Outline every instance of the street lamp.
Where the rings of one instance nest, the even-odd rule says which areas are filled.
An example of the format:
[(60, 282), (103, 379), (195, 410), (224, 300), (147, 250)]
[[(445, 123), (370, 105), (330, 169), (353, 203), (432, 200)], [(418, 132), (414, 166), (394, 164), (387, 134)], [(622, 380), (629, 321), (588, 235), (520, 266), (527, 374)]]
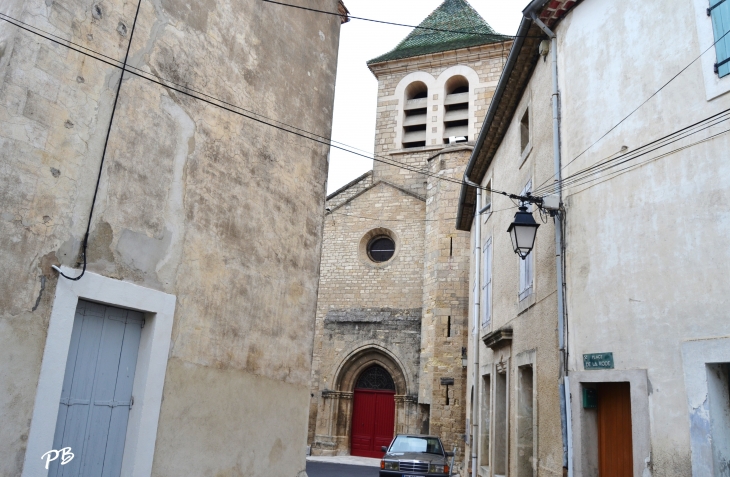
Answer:
[(510, 233), (514, 251), (524, 260), (529, 254), (533, 248), (537, 230), (539, 226), (535, 221), (531, 213), (527, 212), (527, 207), (523, 205), (516, 214), (514, 220), (510, 225), (507, 232)]

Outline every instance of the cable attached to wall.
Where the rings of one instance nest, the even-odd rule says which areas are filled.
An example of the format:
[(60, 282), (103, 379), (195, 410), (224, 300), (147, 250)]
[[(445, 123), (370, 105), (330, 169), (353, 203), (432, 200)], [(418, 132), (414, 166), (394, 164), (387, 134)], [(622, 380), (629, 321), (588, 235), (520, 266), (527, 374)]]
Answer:
[(69, 280), (76, 281), (80, 280), (84, 276), (87, 266), (87, 251), (88, 243), (94, 208), (97, 197), (103, 170), (107, 148), (120, 93), (125, 73), (130, 50), (142, 0), (139, 0), (130, 34), (130, 39), (127, 48), (124, 60), (122, 64), (120, 78), (118, 83), (110, 119), (104, 145), (95, 189), (90, 209), (88, 221), (83, 243), (82, 250), (83, 267), (80, 275), (76, 277), (70, 277), (66, 275), (57, 267), (53, 266), (59, 273), (63, 277)]

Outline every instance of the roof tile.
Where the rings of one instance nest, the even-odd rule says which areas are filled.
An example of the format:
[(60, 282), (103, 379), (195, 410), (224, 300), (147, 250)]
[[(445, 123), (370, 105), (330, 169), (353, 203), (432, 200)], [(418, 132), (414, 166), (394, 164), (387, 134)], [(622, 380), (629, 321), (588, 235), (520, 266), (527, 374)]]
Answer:
[(435, 10), (416, 28), (390, 52), (368, 61), (368, 65), (398, 59), (408, 58), (422, 55), (499, 42), (509, 38), (494, 31), (466, 0), (446, 0)]

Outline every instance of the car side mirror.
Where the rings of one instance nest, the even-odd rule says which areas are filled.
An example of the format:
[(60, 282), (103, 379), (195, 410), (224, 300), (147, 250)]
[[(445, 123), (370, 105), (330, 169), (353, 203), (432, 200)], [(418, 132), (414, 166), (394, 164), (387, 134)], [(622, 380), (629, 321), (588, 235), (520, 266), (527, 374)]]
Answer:
[(445, 453), (447, 457), (452, 457), (454, 456), (454, 452), (448, 451)]
[(381, 451), (386, 452), (387, 452), (387, 448), (388, 450), (387, 446), (381, 446)]

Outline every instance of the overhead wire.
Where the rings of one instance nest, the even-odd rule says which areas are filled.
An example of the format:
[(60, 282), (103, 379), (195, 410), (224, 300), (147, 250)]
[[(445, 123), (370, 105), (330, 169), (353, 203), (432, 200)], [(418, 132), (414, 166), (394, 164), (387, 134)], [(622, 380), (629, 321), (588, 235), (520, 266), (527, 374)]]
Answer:
[(535, 194), (543, 196), (558, 192), (580, 183), (587, 178), (595, 176), (626, 163), (632, 161), (698, 133), (706, 130), (726, 121), (730, 120), (730, 108), (704, 119), (626, 153), (603, 161), (575, 173), (559, 181), (537, 190)]
[[(365, 217), (352, 214), (343, 213), (335, 211), (331, 211), (327, 214), (370, 220), (385, 222), (430, 222), (453, 221), (457, 220), (457, 217), (442, 219), (390, 219), (371, 217)], [(489, 212), (490, 214), (495, 213), (506, 211), (513, 210), (519, 206), (514, 206)]]
[[(694, 142), (660, 154), (635, 164), (631, 164), (624, 168), (610, 172), (605, 176), (593, 178), (570, 186), (571, 187), (578, 187), (597, 181), (601, 181), (591, 186), (593, 186), (608, 181), (626, 172), (631, 169), (637, 168), (643, 165), (669, 156), (686, 149), (693, 147), (697, 145), (714, 139), (725, 134), (730, 133), (730, 129), (727, 129), (720, 132)], [(583, 191), (578, 191), (578, 193)]]
[(103, 168), (106, 156), (107, 149), (117, 105), (126, 68), (130, 50), (142, 0), (138, 0), (138, 4), (130, 33), (130, 38), (127, 47), (124, 60), (121, 67), (121, 72), (112, 108), (105, 140), (102, 152), (96, 184), (90, 208), (82, 249), (82, 253), (83, 265), (81, 274), (75, 277), (68, 276), (57, 268), (60, 276), (72, 281), (78, 281), (84, 276), (87, 266), (87, 252), (91, 225), (96, 201), (102, 176)]
[[(474, 31), (458, 30), (454, 30), (441, 28), (429, 27), (418, 25), (417, 26), (399, 23), (354, 16), (348, 14), (344, 15), (339, 12), (334, 12), (280, 2), (273, 0), (261, 0), (264, 2), (308, 11), (323, 14), (341, 17), (345, 16), (349, 19), (357, 20), (402, 27), (440, 32), (472, 35), (475, 36), (485, 36), (494, 38), (498, 38), (502, 41), (510, 41), (521, 36), (504, 35), (495, 32), (490, 33)], [(520, 37), (543, 38), (535, 36), (525, 36)]]
[[(544, 186), (534, 191), (534, 193), (542, 195), (557, 192), (561, 185), (567, 184), (588, 173), (592, 172), (601, 171), (605, 165), (622, 159), (628, 156), (632, 157), (644, 149), (658, 145), (658, 146), (648, 152), (658, 149), (690, 135), (698, 133), (723, 121), (728, 119), (727, 115), (730, 113), (730, 109), (727, 109), (695, 123), (680, 129), (626, 153), (617, 156), (613, 155), (607, 159), (586, 168), (582, 169), (558, 182)], [(706, 126), (683, 136), (681, 134), (702, 125)], [(712, 123), (707, 126), (707, 122)]]
[[(442, 176), (384, 158), (374, 154), (372, 156), (358, 152), (356, 148), (351, 147), (317, 134), (268, 118), (263, 115), (245, 109), (241, 107), (224, 101), (204, 93), (199, 93), (211, 99), (206, 99), (181, 89), (194, 90), (187, 86), (181, 85), (138, 68), (127, 65), (125, 71), (126, 72), (156, 84), (232, 113), (309, 140), (325, 145), (371, 160), (419, 174), (455, 184), (462, 185), (463, 181)], [(0, 13), (1, 19), (33, 34), (41, 37), (113, 67), (121, 69), (122, 67), (112, 62), (121, 63), (108, 56), (86, 47), (76, 44), (64, 39), (56, 40), (51, 37), (62, 38), (51, 34), (37, 27), (26, 24), (10, 16)], [(253, 115), (265, 118), (265, 120), (242, 113), (230, 108), (235, 108)], [(508, 193), (488, 188), (482, 188), (488, 191), (503, 194)], [(284, 126), (279, 126), (266, 121), (278, 122)], [(78, 47), (70, 46), (62, 42), (70, 43)], [(103, 58), (112, 59), (110, 61)]]

